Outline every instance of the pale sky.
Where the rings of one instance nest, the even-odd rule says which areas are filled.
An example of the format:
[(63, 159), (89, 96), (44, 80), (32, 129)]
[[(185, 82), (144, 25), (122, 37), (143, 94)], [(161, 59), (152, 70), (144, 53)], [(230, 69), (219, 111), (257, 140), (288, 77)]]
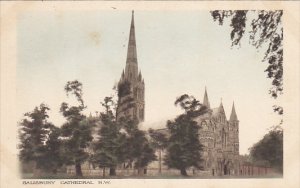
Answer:
[[(138, 65), (145, 80), (145, 117), (144, 128), (156, 128), (160, 125), (164, 126), (164, 121), (173, 118), (181, 112), (179, 108), (174, 106), (175, 99), (182, 94), (187, 93), (202, 101), (206, 85), (211, 107), (218, 107), (222, 99), (227, 118), (229, 118), (233, 100), (235, 104), (236, 110), (240, 124), (240, 153), (245, 154), (252, 145), (268, 132), (268, 128), (279, 123), (281, 118), (273, 112), (272, 107), (276, 102), (268, 93), (271, 81), (264, 72), (268, 63), (261, 63), (265, 49), (258, 50), (248, 44), (248, 38), (247, 34), (242, 41), (240, 48), (235, 47), (231, 48), (229, 23), (225, 21), (224, 26), (219, 26), (212, 18), (208, 11), (135, 11), (135, 28), (137, 48)], [(18, 30), (17, 93), (17, 115), (21, 120), (23, 114), (43, 102), (51, 108), (49, 120), (59, 127), (65, 120), (59, 112), (60, 104), (65, 101), (71, 101), (66, 96), (63, 88), (67, 81), (78, 80), (83, 83), (83, 98), (87, 107), (86, 114), (102, 111), (100, 103), (104, 97), (113, 94), (113, 86), (120, 79), (121, 73), (125, 66), (131, 16), (131, 11), (115, 11), (78, 11), (56, 12), (28, 12), (19, 15)]]

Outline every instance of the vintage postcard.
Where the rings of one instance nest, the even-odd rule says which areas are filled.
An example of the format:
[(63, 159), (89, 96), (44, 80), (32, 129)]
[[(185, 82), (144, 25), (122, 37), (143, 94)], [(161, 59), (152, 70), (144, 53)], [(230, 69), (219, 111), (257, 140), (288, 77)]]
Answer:
[(1, 2), (1, 176), (1, 187), (126, 187), (242, 187), (299, 187), (299, 42), (300, 25), (299, 2), (281, 1), (230, 2), (224, 1), (189, 1), (185, 2), (159, 1), (51, 1), (29, 2)]

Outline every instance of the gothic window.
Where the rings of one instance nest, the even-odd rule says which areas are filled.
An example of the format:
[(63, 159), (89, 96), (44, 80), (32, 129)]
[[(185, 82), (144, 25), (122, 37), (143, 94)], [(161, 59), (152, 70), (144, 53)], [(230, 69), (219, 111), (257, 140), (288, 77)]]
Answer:
[(208, 127), (207, 128), (207, 123), (204, 121), (202, 121), (201, 124), (202, 129), (206, 130)]
[(138, 98), (138, 91), (136, 87), (134, 90), (134, 97), (137, 98)]
[(226, 134), (224, 128), (222, 130), (222, 146), (225, 147), (226, 145)]
[(227, 138), (228, 136), (225, 132), (225, 148), (227, 145)]
[(139, 111), (140, 120), (141, 119), (145, 118), (142, 116), (144, 116), (142, 107)]
[(133, 116), (135, 117), (137, 114), (137, 109), (135, 108), (133, 108)]
[(214, 139), (214, 149), (216, 146), (216, 139)]

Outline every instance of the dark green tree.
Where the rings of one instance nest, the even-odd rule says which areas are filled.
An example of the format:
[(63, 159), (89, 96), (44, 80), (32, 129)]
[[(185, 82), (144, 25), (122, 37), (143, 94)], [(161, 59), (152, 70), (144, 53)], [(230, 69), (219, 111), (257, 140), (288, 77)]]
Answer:
[(116, 90), (118, 97), (119, 100), (117, 101), (116, 110), (116, 118), (118, 121), (120, 114), (121, 114), (131, 109), (136, 107), (136, 104), (132, 95), (131, 87), (132, 87), (131, 83), (129, 81), (125, 80), (124, 82), (120, 83), (119, 83), (117, 87), (114, 87), (114, 90)]
[(156, 130), (154, 130), (150, 128), (148, 131), (150, 138), (150, 142), (151, 146), (157, 150), (158, 150), (159, 154), (158, 158), (159, 164), (159, 173), (161, 173), (162, 163), (162, 154), (163, 150), (167, 147), (167, 135), (163, 133)]
[(124, 120), (125, 122), (123, 126), (126, 132), (126, 143), (125, 145), (126, 149), (126, 153), (125, 153), (127, 164), (127, 168), (133, 165), (136, 170), (137, 168), (139, 176), (140, 175), (142, 175), (143, 171), (147, 167), (149, 163), (155, 160), (156, 160), (155, 149), (151, 146), (149, 141), (146, 136), (146, 132), (138, 129), (138, 122), (139, 121), (128, 118), (128, 121)]
[(283, 130), (279, 128), (271, 130), (271, 131), (267, 134), (258, 142), (251, 147), (250, 150), (250, 156), (252, 160), (252, 162), (259, 164), (268, 164), (272, 167), (276, 169), (281, 173), (282, 173), (283, 169)]
[[(283, 11), (281, 10), (265, 11), (267, 10), (255, 10), (251, 11), (245, 10), (215, 10), (210, 12), (215, 22), (218, 21), (220, 25), (223, 25), (225, 18), (230, 18), (231, 20), (230, 26), (233, 28), (230, 34), (230, 37), (232, 41), (232, 46), (240, 45), (240, 42), (245, 33), (247, 29), (247, 19), (251, 18), (251, 23), (249, 31), (249, 41), (254, 47), (258, 49), (262, 47), (266, 44), (267, 46), (267, 50), (264, 57), (262, 61), (269, 63), (265, 70), (268, 78), (272, 79), (272, 86), (269, 90), (269, 92), (273, 98), (277, 98), (283, 91), (283, 34), (282, 19)], [(275, 112), (278, 112), (278, 114), (283, 114), (283, 107), (274, 104), (273, 108)], [(252, 12), (254, 16), (250, 15)]]
[[(120, 132), (121, 127), (116, 120), (115, 114), (113, 110), (115, 103), (111, 97), (105, 97), (104, 102), (101, 103), (104, 108), (105, 108), (105, 112), (101, 113), (100, 116), (101, 123), (101, 127), (98, 133), (99, 137), (99, 141), (95, 142), (93, 147), (94, 153), (92, 157), (92, 162), (102, 168), (108, 168), (110, 169), (109, 176), (116, 176), (116, 168), (118, 164), (124, 163), (125, 147), (124, 148), (125, 140), (125, 134)], [(104, 174), (105, 176), (105, 171)]]
[(46, 170), (53, 172), (52, 173), (56, 174), (58, 169), (63, 165), (63, 158), (64, 160), (63, 153), (62, 141), (60, 138), (61, 131), (60, 128), (53, 126), (51, 128), (51, 131), (46, 142), (46, 151), (43, 164), (44, 164)]
[(86, 107), (84, 104), (82, 97), (82, 84), (76, 80), (74, 81), (70, 81), (66, 83), (65, 89), (67, 96), (71, 93), (75, 96), (80, 105), (76, 106), (70, 106), (65, 102), (61, 104), (60, 111), (67, 120), (67, 122), (62, 125), (61, 130), (61, 135), (64, 141), (63, 145), (64, 147), (64, 164), (75, 164), (76, 176), (82, 176), (81, 164), (88, 159), (89, 153), (86, 151), (90, 144), (93, 138), (91, 134), (92, 127), (94, 126), (86, 117), (82, 112)]
[(199, 140), (199, 130), (200, 128), (197, 123), (194, 119), (198, 116), (204, 114), (207, 110), (207, 108), (201, 104), (192, 96), (184, 94), (175, 100), (175, 105), (179, 105), (185, 112), (177, 117), (174, 121), (167, 121), (167, 128), (170, 134), (168, 141), (168, 145), (166, 151), (166, 155), (164, 160), (166, 165), (171, 168), (179, 169), (182, 176), (187, 176), (186, 169), (192, 167), (202, 169), (201, 165), (202, 159), (201, 152), (203, 147)]
[[(58, 138), (53, 139), (53, 137), (56, 133), (56, 127), (46, 119), (50, 118), (46, 112), (51, 109), (44, 104), (40, 104), (40, 107), (35, 107), (32, 112), (25, 113), (25, 118), (21, 121), (20, 126), (21, 126), (20, 131), (20, 136), (19, 136), (21, 144), (19, 146), (20, 150), (20, 154), (19, 156), (21, 161), (25, 163), (34, 162), (35, 166), (35, 176), (39, 176), (39, 171), (48, 171), (52, 170), (54, 171), (60, 166), (59, 153), (56, 152), (52, 153), (52, 159), (48, 163), (44, 163), (49, 159), (48, 153), (57, 149), (52, 148), (50, 143)], [(49, 169), (49, 163), (53, 164)]]

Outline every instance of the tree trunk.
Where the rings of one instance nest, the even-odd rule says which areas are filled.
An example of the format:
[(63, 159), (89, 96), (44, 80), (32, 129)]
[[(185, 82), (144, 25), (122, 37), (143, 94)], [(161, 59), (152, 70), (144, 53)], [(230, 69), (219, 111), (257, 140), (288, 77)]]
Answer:
[(55, 176), (57, 173), (57, 169), (55, 167), (52, 171), (52, 172)]
[(162, 169), (162, 159), (161, 155), (162, 151), (160, 149), (159, 151), (159, 173), (160, 175), (162, 171), (161, 167)]
[(82, 175), (81, 164), (80, 163), (76, 163), (75, 166), (76, 172), (76, 176), (80, 177), (84, 176)]
[(37, 166), (37, 164), (34, 160), (33, 165), (33, 177), (37, 178), (41, 178), (40, 177), (42, 174), (41, 168), (40, 170)]
[(187, 176), (187, 173), (185, 168), (182, 168), (180, 171), (181, 175), (186, 176)]
[(116, 176), (116, 170), (113, 166), (111, 169), (110, 167), (109, 175), (112, 176)]
[(138, 170), (138, 175), (141, 176), (144, 174), (144, 168), (139, 167), (137, 170)]
[(103, 167), (103, 178), (105, 178), (105, 167)]

